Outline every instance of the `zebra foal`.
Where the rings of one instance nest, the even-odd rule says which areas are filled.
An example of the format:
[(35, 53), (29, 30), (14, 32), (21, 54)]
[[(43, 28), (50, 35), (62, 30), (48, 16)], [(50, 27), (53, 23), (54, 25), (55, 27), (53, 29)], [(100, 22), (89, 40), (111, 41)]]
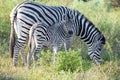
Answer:
[(58, 53), (56, 52), (60, 50), (62, 45), (65, 41), (65, 39), (67, 39), (68, 37), (68, 39), (72, 38), (73, 32), (72, 28), (73, 24), (71, 19), (67, 19), (69, 18), (65, 15), (63, 15), (64, 18), (62, 19), (65, 19), (60, 22), (58, 22), (52, 25), (53, 26), (48, 26), (43, 23), (37, 23), (33, 25), (30, 29), (29, 36), (29, 40), (28, 44), (30, 49), (29, 50), (27, 58), (27, 68), (29, 68), (29, 63), (31, 62), (29, 62), (32, 55), (34, 52), (33, 61), (34, 59), (34, 63), (35, 65), (38, 58), (37, 55), (40, 51), (43, 46), (47, 46), (53, 48), (53, 63), (55, 63), (55, 54)]

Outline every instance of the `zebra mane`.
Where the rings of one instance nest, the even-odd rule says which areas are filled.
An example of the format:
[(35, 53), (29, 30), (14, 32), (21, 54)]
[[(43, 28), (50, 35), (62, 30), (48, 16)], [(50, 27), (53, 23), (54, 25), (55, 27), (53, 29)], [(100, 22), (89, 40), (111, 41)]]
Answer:
[[(79, 25), (78, 25), (78, 29), (80, 31), (76, 32), (76, 34), (77, 36), (83, 35), (84, 32), (86, 31), (83, 29), (84, 32), (81, 33), (81, 28), (84, 28), (85, 26), (81, 26), (83, 25), (81, 21), (84, 18), (85, 20), (84, 24), (87, 22), (89, 22), (89, 26), (92, 26), (96, 32), (96, 30), (101, 39), (100, 39), (102, 44), (105, 44), (105, 38), (103, 35), (99, 30), (97, 27), (95, 27), (95, 25), (86, 17), (81, 13), (78, 10), (74, 10), (74, 15), (76, 20), (79, 20), (79, 23), (78, 23)], [(86, 38), (84, 37), (80, 39)], [(79, 16), (81, 16), (79, 17)], [(81, 34), (80, 33), (81, 33)]]
[(96, 28), (95, 26), (92, 21), (91, 21), (85, 16), (77, 10), (74, 11), (76, 11), (78, 15), (82, 15), (87, 21), (89, 21), (90, 24), (94, 26), (96, 30), (100, 33), (102, 33), (98, 30), (97, 26)]

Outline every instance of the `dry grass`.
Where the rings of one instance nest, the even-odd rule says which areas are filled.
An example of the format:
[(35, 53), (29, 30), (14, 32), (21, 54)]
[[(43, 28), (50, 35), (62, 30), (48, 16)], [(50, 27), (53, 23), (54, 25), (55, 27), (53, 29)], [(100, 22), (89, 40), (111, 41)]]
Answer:
[(74, 72), (66, 71), (62, 71), (64, 70), (58, 71), (56, 70), (56, 66), (50, 65), (43, 65), (36, 67), (38, 68), (31, 67), (30, 71), (26, 69), (26, 67), (21, 66), (21, 62), (20, 58), (18, 63), (19, 63), (17, 67), (13, 67), (13, 62), (11, 58), (9, 58), (8, 51), (8, 45), (9, 39), (10, 27), (9, 14), (12, 8), (17, 4), (23, 1), (24, 0), (1, 0), (0, 3), (0, 12), (1, 10), (0, 17), (0, 61), (0, 80), (119, 80), (120, 78), (120, 34), (120, 10), (118, 9), (110, 9), (108, 12), (106, 7), (103, 3), (102, 0), (100, 0), (100, 2), (96, 0), (90, 1), (86, 3), (82, 2), (78, 2), (78, 0), (59, 0), (61, 1), (55, 0), (35, 0), (38, 2), (42, 4), (49, 5), (53, 5), (51, 6), (58, 5), (63, 5), (68, 7), (72, 9), (75, 9), (81, 12), (92, 21), (101, 32), (105, 35), (106, 39), (106, 43), (104, 53), (102, 56), (104, 62), (105, 63), (99, 66), (95, 66), (94, 64), (88, 65), (86, 65), (85, 61), (89, 61), (86, 48), (86, 45), (78, 39), (76, 37), (73, 42), (72, 48), (76, 50), (76, 49), (81, 48), (82, 55), (84, 63), (85, 64), (84, 67), (88, 69), (84, 70), (84, 69), (79, 72), (75, 71)]
[(104, 65), (96, 66), (92, 64), (91, 68), (85, 71), (76, 72), (64, 71), (57, 71), (55, 70), (55, 66), (52, 65), (48, 66), (42, 66), (42, 65), (37, 67), (37, 68), (32, 67), (32, 68), (28, 70), (29, 69), (25, 69), (27, 68), (22, 66), (14, 67), (13, 66), (12, 59), (7, 55), (5, 56), (0, 56), (0, 79), (3, 80), (118, 80), (120, 77), (119, 75), (120, 73), (119, 65), (117, 64), (120, 62), (115, 61), (117, 62), (109, 61), (111, 62), (106, 62)]

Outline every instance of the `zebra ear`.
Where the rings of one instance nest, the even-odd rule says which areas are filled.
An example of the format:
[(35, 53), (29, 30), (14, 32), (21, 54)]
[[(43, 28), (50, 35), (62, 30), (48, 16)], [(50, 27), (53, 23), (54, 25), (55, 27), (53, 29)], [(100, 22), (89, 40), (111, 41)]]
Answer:
[(68, 20), (68, 16), (65, 14), (63, 14), (62, 19), (63, 17), (63, 22), (67, 22)]
[(69, 17), (70, 20), (73, 20), (74, 18), (73, 14), (70, 14)]

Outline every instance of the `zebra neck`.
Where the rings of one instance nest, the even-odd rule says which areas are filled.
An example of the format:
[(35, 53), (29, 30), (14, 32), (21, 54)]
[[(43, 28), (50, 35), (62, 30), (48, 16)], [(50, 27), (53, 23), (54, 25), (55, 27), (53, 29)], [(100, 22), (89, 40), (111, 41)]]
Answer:
[(79, 24), (77, 28), (77, 29), (76, 33), (77, 32), (76, 36), (79, 36), (83, 41), (89, 45), (90, 44), (92, 43), (90, 42), (93, 42), (95, 38), (94, 36), (97, 34), (100, 34), (100, 31), (96, 28), (92, 22), (87, 19), (84, 15), (80, 15), (78, 19), (79, 23), (77, 24)]

